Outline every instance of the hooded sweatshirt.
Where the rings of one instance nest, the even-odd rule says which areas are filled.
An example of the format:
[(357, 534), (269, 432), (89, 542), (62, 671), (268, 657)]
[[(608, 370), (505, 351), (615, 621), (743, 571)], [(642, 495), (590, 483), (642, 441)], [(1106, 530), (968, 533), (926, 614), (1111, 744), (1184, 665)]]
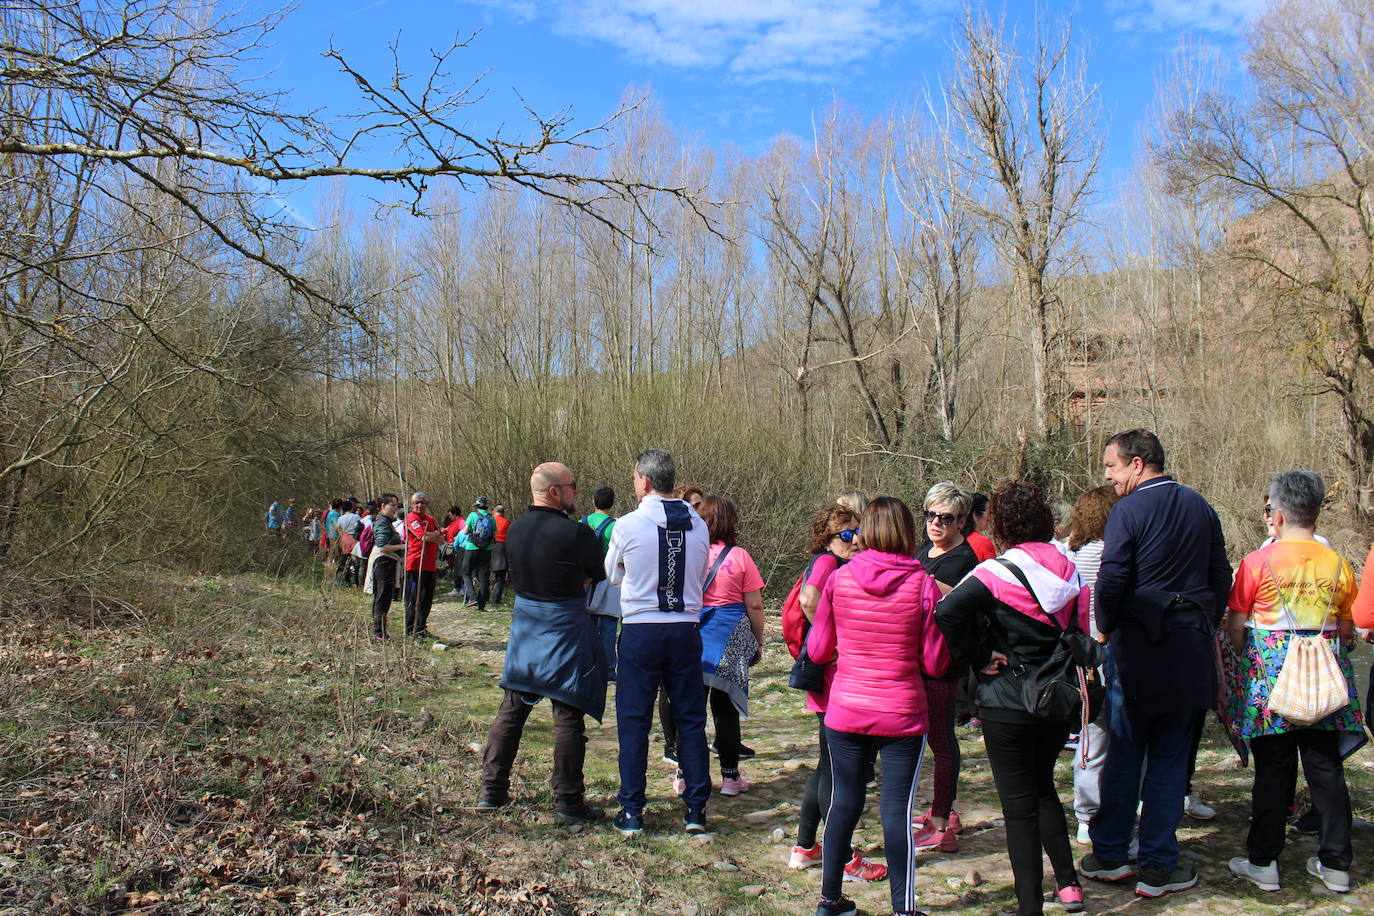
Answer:
[(822, 591), (807, 646), (811, 658), (821, 664), (836, 658), (836, 667), (827, 700), (825, 725), (839, 732), (903, 738), (928, 732), (924, 679), (943, 676), (950, 661), (943, 637), (932, 615), (942, 593), (915, 558), (865, 549), (832, 576)]
[(605, 557), (605, 569), (609, 585), (619, 585), (622, 624), (653, 623), (694, 623), (698, 621), (702, 605), (703, 586), (707, 571), (709, 540), (706, 524), (687, 502), (652, 493), (643, 497), (637, 510), (617, 519)]
[[(1060, 629), (1075, 625), (1081, 632), (1089, 632), (1089, 591), (1082, 584), (1073, 562), (1050, 543), (1028, 542), (1006, 551), (1002, 556), (1021, 569), (1032, 589), (1028, 592), (1013, 573), (996, 560), (984, 561), (941, 601), (936, 616), (956, 663), (967, 664), (978, 672), (974, 701), (982, 717), (1006, 721), (1035, 721), (1022, 705), (1020, 682), (1013, 678), (1010, 665), (992, 676), (982, 673), (995, 649), (1032, 668), (1044, 663), (1059, 644)], [(1046, 612), (1053, 614), (1058, 625), (1052, 624)]]

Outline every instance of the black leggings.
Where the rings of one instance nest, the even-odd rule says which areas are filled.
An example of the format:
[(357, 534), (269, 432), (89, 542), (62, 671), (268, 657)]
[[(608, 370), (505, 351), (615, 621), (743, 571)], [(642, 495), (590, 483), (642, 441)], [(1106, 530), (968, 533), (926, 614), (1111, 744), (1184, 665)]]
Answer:
[(1069, 733), (1069, 723), (1033, 722), (1000, 722), (983, 718), (982, 731), (1005, 822), (1007, 852), (1012, 866), (1020, 916), (1038, 916), (1043, 912), (1041, 848), (1050, 859), (1057, 887), (1079, 884), (1069, 843), (1066, 818), (1054, 783), (1054, 765)]
[[(706, 687), (706, 697), (715, 727), (714, 743), (722, 772), (737, 772), (739, 767), (739, 750), (742, 739), (739, 713), (727, 692), (713, 687)], [(659, 690), (658, 709), (667, 747), (676, 749), (677, 734), (673, 719), (672, 706), (666, 690)]]
[(819, 761), (808, 780), (803, 795), (797, 830), (796, 845), (808, 849), (814, 846), (819, 825), (829, 807), (832, 791), (832, 779), (830, 753), (824, 721), (824, 714), (818, 713)]
[(876, 756), (882, 756), (883, 773), (879, 806), (889, 871), (888, 875), (893, 912), (916, 911), (915, 856), (911, 819), (924, 744), (923, 736), (883, 737), (841, 732), (830, 729), (828, 736), (832, 769), (832, 793), (824, 837), (821, 894), (831, 900), (839, 897), (846, 864), (850, 861), (853, 833), (864, 807), (867, 780)]

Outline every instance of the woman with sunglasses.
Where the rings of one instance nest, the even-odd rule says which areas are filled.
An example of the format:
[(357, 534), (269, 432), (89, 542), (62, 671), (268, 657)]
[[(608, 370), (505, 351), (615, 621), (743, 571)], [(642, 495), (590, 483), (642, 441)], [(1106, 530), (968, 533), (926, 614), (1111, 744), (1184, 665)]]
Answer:
[[(801, 608), (808, 621), (814, 620), (822, 590), (836, 571), (851, 559), (857, 551), (858, 513), (838, 502), (823, 508), (813, 522), (809, 548), (812, 558), (798, 597)], [(805, 787), (797, 829), (797, 837), (788, 864), (792, 869), (803, 869), (822, 864), (823, 850), (816, 834), (829, 806), (832, 793), (831, 764), (825, 726), (826, 695), (806, 693), (807, 708), (818, 718), (819, 760)], [(887, 866), (870, 861), (851, 848), (850, 859), (844, 870), (849, 880), (880, 881), (887, 875)], [(833, 676), (833, 666), (826, 674)]]
[[(920, 851), (939, 850), (950, 854), (959, 850), (958, 834), (963, 828), (954, 806), (961, 753), (955, 731), (955, 706), (958, 683), (966, 674), (966, 667), (951, 668), (949, 676), (926, 680), (929, 727), (927, 739), (935, 762), (931, 810), (914, 821), (916, 850)], [(978, 559), (962, 532), (972, 505), (971, 495), (951, 482), (939, 482), (929, 489), (923, 502), (926, 539), (916, 551), (916, 557), (943, 593), (948, 593), (978, 564)]]
[(991, 495), (989, 506), (992, 539), (1003, 552), (997, 559), (982, 562), (938, 605), (936, 620), (956, 661), (978, 670), (975, 704), (982, 722), (983, 739), (1005, 819), (1007, 852), (1012, 866), (1019, 916), (1039, 916), (1044, 912), (1042, 848), (1052, 865), (1058, 903), (1067, 912), (1083, 912), (1084, 901), (1069, 843), (1065, 814), (1055, 786), (1054, 767), (1070, 731), (1071, 721), (1042, 719), (1026, 712), (1021, 671), (1042, 667), (1060, 644), (1061, 631), (1073, 625), (1088, 632), (1089, 597), (1071, 560), (1048, 542), (1054, 533), (1054, 517), (1043, 490), (1034, 484), (1010, 480)]

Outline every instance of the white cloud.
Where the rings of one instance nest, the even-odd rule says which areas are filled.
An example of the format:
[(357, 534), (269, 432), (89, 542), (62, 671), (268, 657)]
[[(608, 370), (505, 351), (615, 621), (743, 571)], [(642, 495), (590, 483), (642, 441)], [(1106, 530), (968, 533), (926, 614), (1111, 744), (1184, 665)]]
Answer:
[(524, 0), (515, 9), (522, 18), (548, 17), (559, 33), (612, 44), (637, 61), (689, 69), (723, 68), (746, 80), (822, 78), (929, 29), (935, 12), (958, 8), (958, 0), (685, 0)]
[(1204, 31), (1222, 34), (1238, 34), (1259, 17), (1270, 4), (1270, 0), (1110, 0), (1108, 8), (1113, 15), (1116, 28), (1123, 31), (1162, 32), (1180, 30)]

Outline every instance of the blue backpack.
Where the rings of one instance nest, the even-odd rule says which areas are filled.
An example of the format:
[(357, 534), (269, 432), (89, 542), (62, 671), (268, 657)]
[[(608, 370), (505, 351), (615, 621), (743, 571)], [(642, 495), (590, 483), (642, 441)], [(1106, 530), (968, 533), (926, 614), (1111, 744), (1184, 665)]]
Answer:
[(494, 541), (496, 530), (494, 518), (491, 514), (482, 513), (478, 515), (473, 524), (466, 529), (467, 540), (479, 549), (489, 548)]

